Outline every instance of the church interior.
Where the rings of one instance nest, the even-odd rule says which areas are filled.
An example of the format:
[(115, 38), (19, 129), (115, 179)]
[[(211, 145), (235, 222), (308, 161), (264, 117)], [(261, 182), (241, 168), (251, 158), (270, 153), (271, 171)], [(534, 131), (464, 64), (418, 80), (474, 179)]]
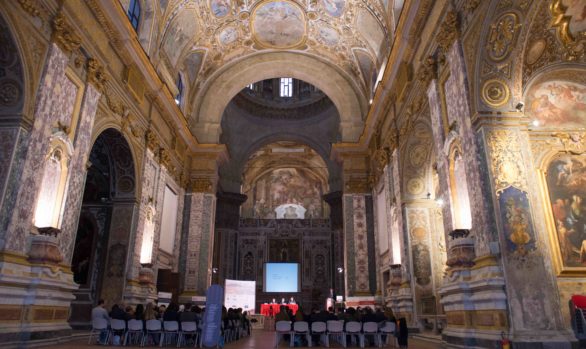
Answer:
[(209, 286), (232, 280), (256, 281), (256, 310), (276, 297), (263, 286), (265, 263), (296, 263), (299, 267), (298, 292), (278, 294), (278, 299), (292, 297), (305, 308), (321, 307), (329, 296), (347, 307), (384, 307), (406, 320), (410, 332), (433, 337), (446, 348), (496, 348), (506, 336), (516, 348), (578, 348), (586, 342), (586, 302), (575, 301), (586, 295), (586, 6), (585, 0), (16, 0), (0, 2), (0, 343), (7, 348), (67, 341), (77, 331), (91, 328), (91, 311), (98, 301), (135, 305), (155, 301), (163, 291), (179, 304), (204, 299)]

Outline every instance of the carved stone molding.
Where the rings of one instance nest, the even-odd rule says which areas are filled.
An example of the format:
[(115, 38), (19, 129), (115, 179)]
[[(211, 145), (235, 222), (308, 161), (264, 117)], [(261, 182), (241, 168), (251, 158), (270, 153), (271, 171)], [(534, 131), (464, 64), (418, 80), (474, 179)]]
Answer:
[(90, 58), (87, 63), (87, 76), (88, 82), (94, 85), (99, 91), (103, 91), (105, 85), (108, 80), (104, 71), (103, 67), (96, 59)]
[(344, 194), (363, 194), (371, 192), (371, 183), (374, 179), (371, 180), (367, 177), (359, 177), (361, 178), (354, 177), (350, 177), (346, 182), (344, 186)]
[(435, 58), (432, 56), (428, 56), (425, 60), (421, 65), (417, 74), (417, 78), (422, 84), (426, 86), (432, 80), (437, 78), (437, 66)]
[(156, 136), (155, 132), (150, 129), (146, 131), (145, 135), (145, 139), (147, 148), (151, 150), (153, 153), (158, 154), (159, 149), (159, 145), (160, 143), (157, 136)]
[(81, 43), (81, 39), (79, 35), (75, 32), (73, 27), (67, 23), (65, 17), (61, 11), (54, 18), (52, 24), (53, 31), (52, 36), (52, 40), (60, 46), (65, 52), (69, 53), (79, 48)]
[(486, 49), (491, 60), (496, 62), (500, 62), (508, 58), (510, 54), (513, 50), (519, 34), (521, 25), (518, 16), (512, 12), (508, 12), (497, 18), (491, 25)]
[(191, 190), (192, 192), (203, 193), (212, 193), (215, 191), (213, 190), (214, 186), (213, 181), (209, 178), (196, 178), (191, 180)]
[(162, 165), (166, 167), (170, 172), (173, 172), (174, 168), (172, 164), (171, 158), (169, 150), (168, 150), (164, 148), (160, 148), (159, 153), (159, 160), (161, 164)]
[(488, 105), (492, 107), (499, 107), (505, 105), (509, 101), (510, 97), (510, 92), (509, 88), (506, 83), (500, 80), (496, 79), (492, 79), (485, 82), (482, 88), (481, 95), (484, 102)]
[(453, 43), (459, 36), (459, 27), (458, 14), (454, 11), (450, 11), (446, 16), (443, 22), (440, 27), (437, 37), (438, 44), (442, 50), (444, 54), (447, 53)]
[(575, 154), (580, 154), (586, 152), (586, 133), (571, 133), (557, 132), (552, 134), (552, 136), (558, 139), (561, 143), (563, 147), (564, 151), (569, 152)]
[(22, 8), (30, 15), (34, 17), (40, 17), (39, 3), (38, 1), (28, 0), (18, 0)]
[(523, 168), (524, 164), (521, 148), (519, 136), (516, 132), (509, 130), (504, 130), (490, 130), (487, 136), (487, 142), (491, 152), (490, 159), (494, 183), (494, 189), (497, 195), (507, 188), (513, 186), (521, 190), (526, 191), (528, 186)]

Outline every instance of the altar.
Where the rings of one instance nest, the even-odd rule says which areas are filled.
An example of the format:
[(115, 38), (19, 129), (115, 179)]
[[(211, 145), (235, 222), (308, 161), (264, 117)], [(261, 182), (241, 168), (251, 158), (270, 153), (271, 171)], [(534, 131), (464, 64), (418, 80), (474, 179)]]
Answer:
[[(263, 303), (265, 304), (261, 304), (260, 313), (265, 316), (274, 316), (280, 312), (280, 310), (281, 304), (275, 303)], [(295, 315), (298, 309), (298, 305), (296, 304), (284, 304), (284, 306), (288, 307), (292, 312)]]

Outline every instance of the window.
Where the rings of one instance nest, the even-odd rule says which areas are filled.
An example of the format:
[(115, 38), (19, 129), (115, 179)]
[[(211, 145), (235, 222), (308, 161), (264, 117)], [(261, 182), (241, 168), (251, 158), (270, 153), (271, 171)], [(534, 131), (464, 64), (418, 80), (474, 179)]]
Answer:
[(293, 83), (292, 78), (280, 78), (280, 97), (292, 97)]
[(175, 98), (175, 101), (177, 105), (181, 105), (183, 97), (183, 92), (184, 88), (181, 76), (179, 73), (177, 83), (177, 88), (178, 92)]
[(135, 31), (138, 31), (138, 27), (140, 19), (140, 5), (139, 0), (131, 0), (130, 3), (128, 10), (127, 15)]

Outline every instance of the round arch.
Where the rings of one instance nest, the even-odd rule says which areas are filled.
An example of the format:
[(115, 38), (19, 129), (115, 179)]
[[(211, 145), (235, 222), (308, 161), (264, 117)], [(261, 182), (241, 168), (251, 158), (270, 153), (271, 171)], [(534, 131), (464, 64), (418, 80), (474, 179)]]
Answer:
[[(258, 150), (267, 145), (281, 141), (285, 141), (296, 142), (307, 146), (314, 150), (323, 160), (327, 167), (329, 179), (329, 187), (330, 191), (341, 190), (341, 169), (340, 165), (330, 159), (330, 153), (331, 149), (326, 149), (314, 140), (301, 134), (289, 133), (275, 133), (261, 138), (257, 140), (245, 149), (239, 154), (237, 159), (234, 159), (220, 168), (220, 186), (226, 191), (238, 191), (237, 188), (242, 183), (231, 183), (236, 180), (234, 174), (238, 174), (238, 179), (241, 180), (241, 175), (248, 160), (253, 153)], [(233, 174), (231, 177), (229, 173)]]
[(194, 107), (190, 119), (191, 129), (200, 143), (215, 143), (219, 141), (221, 119), (225, 108), (235, 95), (248, 84), (261, 80), (284, 76), (291, 77), (308, 82), (322, 90), (332, 101), (340, 114), (342, 141), (355, 142), (359, 139), (364, 124), (363, 120), (368, 108), (368, 104), (365, 97), (360, 91), (360, 87), (353, 83), (351, 78), (339, 68), (331, 65), (320, 59), (306, 54), (291, 52), (274, 52), (254, 54), (221, 69), (210, 79), (210, 83), (202, 88), (203, 94), (196, 98), (191, 104), (200, 107)]

